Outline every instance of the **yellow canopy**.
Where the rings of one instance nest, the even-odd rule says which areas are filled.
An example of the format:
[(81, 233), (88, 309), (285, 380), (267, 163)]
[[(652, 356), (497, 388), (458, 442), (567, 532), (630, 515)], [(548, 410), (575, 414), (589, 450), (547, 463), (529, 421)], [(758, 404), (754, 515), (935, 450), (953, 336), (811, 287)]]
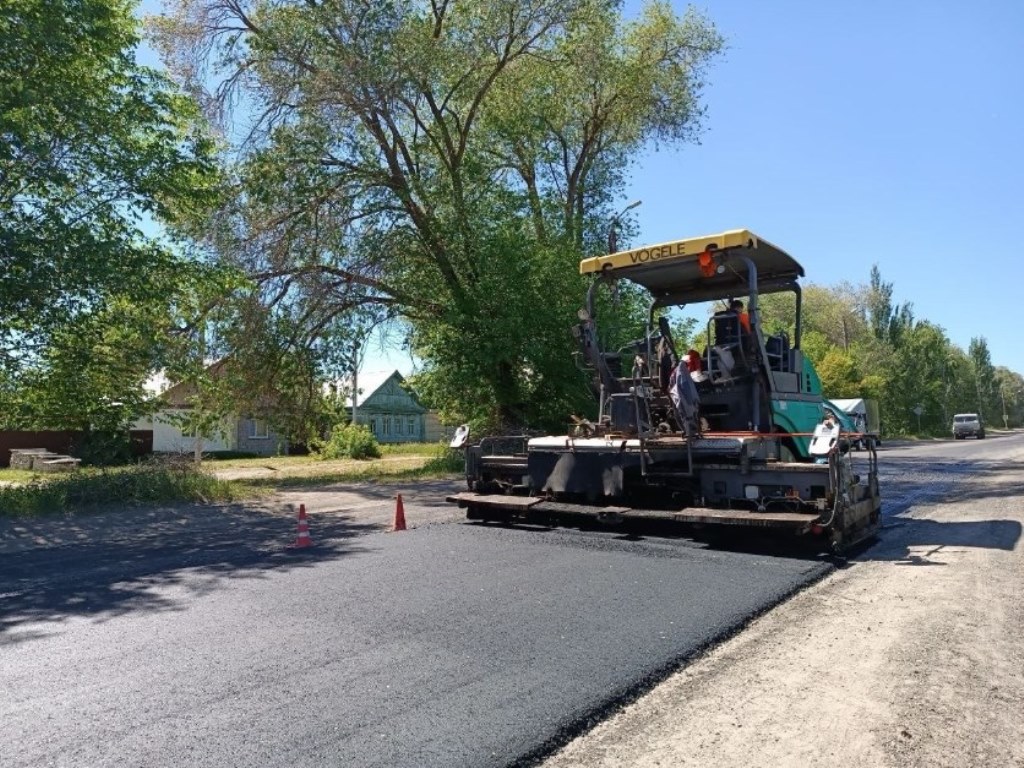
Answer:
[[(671, 295), (693, 294), (705, 299), (744, 294), (749, 286), (749, 262), (756, 268), (758, 285), (768, 289), (792, 282), (804, 274), (803, 268), (792, 257), (770, 242), (747, 230), (731, 230), (722, 233), (652, 245), (583, 260), (580, 265), (581, 274), (611, 274), (615, 277), (628, 279), (646, 287), (654, 296), (667, 297)], [(712, 269), (708, 269), (707, 256), (702, 269), (701, 256), (708, 252), (712, 259)]]

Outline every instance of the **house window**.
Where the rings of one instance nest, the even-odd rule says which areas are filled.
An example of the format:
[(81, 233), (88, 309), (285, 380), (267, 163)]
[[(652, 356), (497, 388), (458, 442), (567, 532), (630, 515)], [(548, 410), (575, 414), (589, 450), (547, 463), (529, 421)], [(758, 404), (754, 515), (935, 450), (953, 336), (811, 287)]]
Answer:
[(249, 419), (249, 439), (269, 439), (269, 425), (266, 420), (258, 419)]
[(408, 418), (408, 434), (411, 436), (416, 436), (417, 434), (416, 426), (416, 422), (414, 418)]
[(395, 417), (395, 427), (396, 435), (403, 435), (403, 425), (401, 417)]
[(376, 436), (378, 434), (377, 425), (377, 421), (375, 418), (371, 418), (368, 423), (371, 433)]
[(390, 436), (391, 432), (391, 418), (385, 415), (382, 419), (382, 434), (385, 436)]

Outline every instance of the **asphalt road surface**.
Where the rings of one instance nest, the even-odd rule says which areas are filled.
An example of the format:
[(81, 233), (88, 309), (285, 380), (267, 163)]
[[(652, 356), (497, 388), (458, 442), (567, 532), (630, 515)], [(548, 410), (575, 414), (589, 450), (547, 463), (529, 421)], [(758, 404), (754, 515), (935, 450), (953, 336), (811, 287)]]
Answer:
[[(796, 590), (828, 573), (828, 561), (789, 553), (716, 549), (685, 538), (626, 537), (610, 532), (489, 527), (454, 522), (426, 525), (398, 534), (359, 522), (359, 512), (313, 519), (314, 549), (288, 551), (290, 520), (232, 510), (208, 514), (201, 523), (176, 528), (172, 518), (148, 526), (144, 517), (111, 537), (81, 534), (75, 542), (8, 550), (0, 562), (0, 766), (240, 765), (475, 766), (528, 764)], [(884, 513), (890, 527), (915, 503), (952, 492), (964, 474), (998, 471), (1000, 455), (1024, 442), (1023, 434), (882, 450)]]

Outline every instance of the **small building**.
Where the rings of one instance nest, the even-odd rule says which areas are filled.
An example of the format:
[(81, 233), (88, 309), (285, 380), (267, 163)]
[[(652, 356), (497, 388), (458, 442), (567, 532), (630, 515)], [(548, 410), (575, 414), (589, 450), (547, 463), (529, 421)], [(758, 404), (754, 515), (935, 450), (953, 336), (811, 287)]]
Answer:
[[(404, 377), (396, 370), (359, 373), (356, 380), (358, 391), (355, 400), (355, 423), (367, 425), (380, 443), (420, 442), (426, 441), (426, 435), (424, 419), (427, 409), (422, 406), (405, 383)], [(350, 394), (345, 403), (351, 419), (353, 398)]]
[(455, 434), (457, 427), (453, 425), (443, 424), (440, 419), (436, 411), (430, 410), (425, 414), (425, 429), (424, 442), (449, 442)]
[[(160, 398), (162, 407), (151, 415), (136, 422), (132, 430), (152, 430), (152, 453), (169, 453), (192, 454), (196, 447), (196, 436), (183, 426), (191, 410), (191, 385), (184, 383), (171, 383), (161, 371), (152, 377), (145, 385), (151, 396)], [(205, 453), (232, 451), (268, 456), (287, 453), (288, 441), (273, 430), (266, 419), (247, 413), (236, 413), (225, 417), (218, 426), (201, 436), (200, 450)], [(224, 360), (210, 363), (209, 369), (215, 377), (223, 367)]]

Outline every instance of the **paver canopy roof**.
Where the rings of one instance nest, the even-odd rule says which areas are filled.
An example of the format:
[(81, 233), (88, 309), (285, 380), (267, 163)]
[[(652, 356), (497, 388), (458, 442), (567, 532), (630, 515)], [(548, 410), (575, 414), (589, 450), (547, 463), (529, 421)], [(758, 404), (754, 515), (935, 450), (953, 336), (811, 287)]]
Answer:
[(745, 294), (749, 285), (748, 259), (756, 269), (758, 286), (765, 292), (789, 285), (804, 275), (804, 270), (797, 261), (779, 247), (747, 230), (731, 230), (722, 233), (652, 245), (583, 260), (580, 265), (581, 274), (610, 274), (615, 277), (628, 279), (645, 287), (657, 298), (682, 298), (687, 301), (705, 300)]

